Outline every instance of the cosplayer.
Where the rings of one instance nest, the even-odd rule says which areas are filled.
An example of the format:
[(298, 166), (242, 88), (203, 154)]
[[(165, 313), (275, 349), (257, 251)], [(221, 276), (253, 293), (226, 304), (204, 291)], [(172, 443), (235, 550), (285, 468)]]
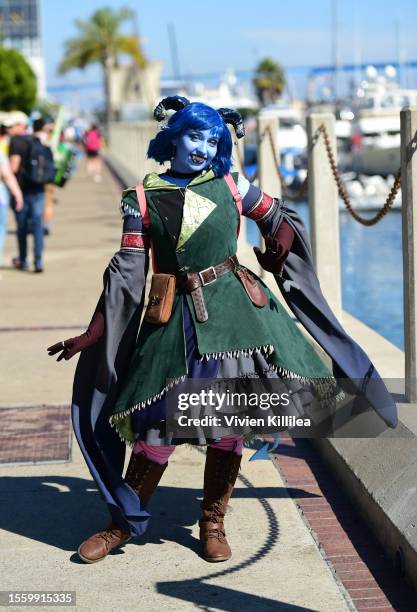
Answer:
[[(111, 550), (145, 531), (149, 517), (147, 505), (164, 472), (176, 444), (182, 443), (166, 425), (166, 399), (186, 378), (221, 379), (251, 377), (309, 381), (313, 385), (343, 377), (362, 384), (359, 391), (389, 426), (397, 425), (396, 406), (366, 354), (343, 330), (323, 297), (313, 266), (307, 235), (298, 215), (236, 173), (230, 174), (232, 141), (227, 123), (232, 124), (238, 137), (244, 134), (241, 116), (234, 110), (213, 108), (177, 96), (164, 99), (155, 110), (155, 119), (166, 122), (148, 147), (148, 156), (161, 163), (170, 161), (170, 168), (161, 174), (149, 173), (140, 185), (122, 192), (123, 232), (120, 249), (112, 258), (104, 274), (104, 288), (86, 333), (49, 347), (49, 354), (67, 360), (81, 351), (73, 388), (72, 419), (75, 434), (91, 473), (110, 512), (112, 523), (80, 544), (77, 554), (88, 564), (104, 559)], [(226, 561), (232, 554), (225, 536), (224, 517), (241, 462), (243, 436), (207, 437), (201, 434), (189, 442), (207, 445), (200, 531), (204, 559), (211, 562)], [(332, 359), (331, 373), (289, 315), (261, 280), (240, 265), (236, 256), (240, 213), (256, 221), (266, 241), (266, 251), (254, 250), (262, 267), (273, 274), (292, 312)], [(139, 330), (151, 247), (154, 275), (146, 313)], [(124, 479), (123, 472), (126, 444), (133, 447)], [(176, 111), (167, 120), (167, 109)]]

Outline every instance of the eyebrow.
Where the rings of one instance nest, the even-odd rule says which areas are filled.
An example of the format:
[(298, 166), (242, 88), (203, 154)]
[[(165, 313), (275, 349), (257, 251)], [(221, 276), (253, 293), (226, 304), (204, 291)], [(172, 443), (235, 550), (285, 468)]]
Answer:
[[(198, 134), (196, 135), (202, 136), (202, 131), (198, 128), (189, 128), (189, 133), (194, 134)], [(210, 134), (209, 137), (209, 139), (214, 139), (219, 140), (219, 136), (216, 134)]]

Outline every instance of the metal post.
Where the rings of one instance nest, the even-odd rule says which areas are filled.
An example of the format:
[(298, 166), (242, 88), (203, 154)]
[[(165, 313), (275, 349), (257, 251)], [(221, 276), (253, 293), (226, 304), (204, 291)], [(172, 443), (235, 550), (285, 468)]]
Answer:
[(317, 273), (323, 293), (337, 317), (341, 317), (342, 308), (341, 301), (341, 286), (339, 228), (338, 190), (332, 173), (324, 143), (323, 135), (319, 131), (320, 124), (324, 125), (328, 133), (332, 149), (336, 159), (336, 143), (333, 114), (327, 113), (318, 113), (307, 116), (308, 150), (308, 194), (311, 234), (311, 241), (314, 261)]
[(258, 128), (257, 162), (259, 181), (259, 187), (266, 193), (277, 198), (281, 196), (281, 185), (271, 148), (270, 139), (268, 135), (268, 127), (272, 136), (273, 146), (276, 153), (277, 160), (280, 159), (278, 136), (279, 122), (277, 118), (269, 117), (259, 117), (257, 122)]
[(417, 267), (417, 156), (416, 152), (417, 144), (417, 107), (402, 110), (400, 114), (401, 122), (401, 175), (403, 267), (404, 321), (405, 373), (405, 395), (408, 401), (413, 403), (417, 401), (417, 328), (416, 324), (417, 306), (417, 289), (416, 285)]

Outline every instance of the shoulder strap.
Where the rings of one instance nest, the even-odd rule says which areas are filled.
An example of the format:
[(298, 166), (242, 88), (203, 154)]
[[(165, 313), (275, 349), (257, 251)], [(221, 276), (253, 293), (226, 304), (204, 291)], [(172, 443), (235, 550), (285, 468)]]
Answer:
[(229, 172), (228, 174), (224, 176), (225, 181), (229, 189), (237, 207), (239, 215), (239, 219), (237, 231), (237, 235), (239, 236), (240, 228), (240, 218), (242, 214), (242, 208), (243, 210), (242, 201), (242, 197), (232, 176)]
[(142, 222), (145, 228), (148, 228), (150, 224), (150, 220), (145, 192), (143, 184), (136, 184), (136, 193), (140, 211), (142, 218)]
[[(147, 230), (150, 225), (150, 219), (145, 192), (143, 184), (136, 184), (136, 193), (140, 211), (141, 213), (143, 226)], [(152, 240), (150, 240), (150, 244), (152, 260), (152, 265), (154, 273), (158, 273), (159, 269), (157, 265), (154, 246)]]

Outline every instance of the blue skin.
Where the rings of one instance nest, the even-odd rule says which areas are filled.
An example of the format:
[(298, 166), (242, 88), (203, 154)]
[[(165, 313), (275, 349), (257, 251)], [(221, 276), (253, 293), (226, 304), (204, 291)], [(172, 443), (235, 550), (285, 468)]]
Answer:
[[(217, 153), (218, 137), (214, 135), (214, 130), (210, 129), (205, 129), (189, 128), (183, 135), (173, 140), (176, 150), (175, 156), (171, 163), (171, 167), (175, 172), (184, 173), (191, 173), (204, 170), (210, 165)], [(192, 156), (198, 156), (197, 159)]]

